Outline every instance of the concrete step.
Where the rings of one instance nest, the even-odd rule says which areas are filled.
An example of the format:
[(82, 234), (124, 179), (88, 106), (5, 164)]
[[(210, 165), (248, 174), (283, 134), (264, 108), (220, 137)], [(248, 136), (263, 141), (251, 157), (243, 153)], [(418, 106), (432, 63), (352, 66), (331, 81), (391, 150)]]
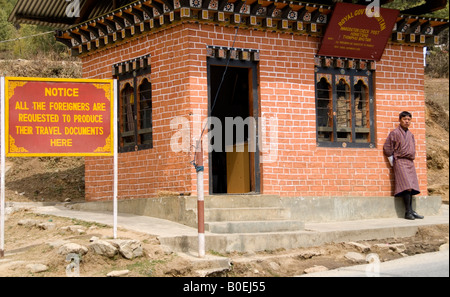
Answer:
[(205, 222), (242, 221), (261, 221), (288, 220), (290, 217), (290, 210), (284, 208), (278, 207), (248, 207), (244, 208), (205, 208)]
[[(349, 230), (315, 231), (310, 230), (286, 232), (248, 233), (222, 234), (207, 233), (205, 237), (206, 251), (212, 251), (220, 253), (258, 251), (283, 249), (293, 249), (301, 247), (308, 247), (319, 246), (328, 243), (379, 239), (397, 237), (407, 237), (414, 236), (417, 231), (417, 226), (399, 226), (393, 227), (392, 225), (373, 229), (370, 227), (366, 229)], [(161, 244), (169, 246), (173, 252), (181, 252), (196, 251), (198, 248), (198, 236), (193, 236), (165, 237), (163, 236), (158, 238)]]
[(250, 194), (240, 195), (230, 195), (211, 195), (205, 197), (205, 207), (212, 208), (218, 208), (222, 207), (231, 208), (254, 207), (281, 207), (280, 197), (275, 195), (254, 195)]
[(182, 252), (177, 255), (187, 260), (192, 264), (192, 268), (197, 274), (200, 277), (214, 276), (215, 274), (220, 273), (231, 270), (231, 261), (229, 258), (220, 256), (206, 254), (203, 258), (199, 258), (197, 252), (196, 254), (192, 253), (184, 253)]
[[(246, 194), (239, 195), (227, 194), (222, 195), (208, 195), (204, 197), (205, 203), (205, 208), (231, 208), (254, 207), (280, 207), (281, 203), (280, 196), (274, 195), (268, 195)], [(191, 196), (186, 201), (186, 209), (197, 209), (197, 196)]]
[(205, 222), (205, 230), (214, 233), (224, 234), (227, 233), (250, 233), (273, 232), (298, 231), (304, 230), (305, 222), (286, 220), (280, 221), (243, 221), (221, 222)]

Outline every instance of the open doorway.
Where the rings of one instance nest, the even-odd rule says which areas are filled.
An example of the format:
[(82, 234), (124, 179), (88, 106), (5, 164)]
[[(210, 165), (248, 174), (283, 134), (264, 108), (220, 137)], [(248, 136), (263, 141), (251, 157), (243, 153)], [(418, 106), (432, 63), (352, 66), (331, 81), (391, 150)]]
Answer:
[(212, 150), (209, 155), (210, 165), (210, 194), (241, 194), (253, 192), (259, 192), (259, 154), (256, 142), (257, 128), (256, 121), (258, 112), (256, 64), (239, 61), (232, 61), (227, 70), (225, 65), (221, 65), (217, 59), (210, 59), (218, 63), (208, 63), (209, 102), (209, 116), (214, 119), (210, 128), (211, 144)]

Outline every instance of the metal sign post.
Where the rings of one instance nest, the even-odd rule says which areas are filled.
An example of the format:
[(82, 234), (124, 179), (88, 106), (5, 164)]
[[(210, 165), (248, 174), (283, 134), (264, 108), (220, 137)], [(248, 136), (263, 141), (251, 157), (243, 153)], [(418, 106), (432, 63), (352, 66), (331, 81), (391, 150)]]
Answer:
[(4, 254), (5, 246), (4, 248), (5, 226), (5, 190), (6, 192), (5, 185), (6, 158), (5, 143), (5, 81), (4, 77), (1, 77), (1, 93), (0, 97), (1, 103), (1, 111), (0, 109), (1, 117), (0, 127), (1, 133), (1, 170), (1, 186), (0, 184), (1, 189), (0, 208), (0, 258), (4, 258)]
[(197, 173), (197, 201), (198, 223), (198, 247), (199, 257), (202, 258), (205, 256), (205, 237), (204, 214), (204, 180), (203, 175), (204, 171), (203, 160), (203, 150), (202, 141), (200, 141), (200, 151), (197, 152), (195, 168)]
[[(115, 140), (114, 143), (114, 175), (113, 180), (114, 178), (113, 195), (113, 231), (114, 239), (117, 239), (117, 221), (118, 203), (117, 198), (118, 200), (118, 140)], [(114, 125), (114, 135), (118, 135), (118, 109), (117, 111), (118, 103), (118, 95), (116, 91), (117, 89), (117, 80), (114, 80), (114, 105), (113, 103), (114, 113), (113, 117)]]

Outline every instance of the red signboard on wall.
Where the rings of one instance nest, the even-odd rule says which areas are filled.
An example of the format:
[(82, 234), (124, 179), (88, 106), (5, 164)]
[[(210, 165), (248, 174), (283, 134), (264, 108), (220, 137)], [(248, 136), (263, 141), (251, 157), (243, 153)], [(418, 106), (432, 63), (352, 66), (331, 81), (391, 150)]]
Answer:
[(30, 156), (113, 156), (113, 109), (114, 93), (112, 80), (80, 80), (25, 78), (6, 78), (5, 94), (6, 100), (6, 154), (11, 157)]
[(378, 10), (370, 11), (366, 12), (366, 6), (346, 3), (337, 3), (334, 10), (330, 21), (328, 25), (318, 54), (322, 56), (342, 57), (349, 58), (371, 60), (379, 61), (381, 58), (387, 43), (391, 35), (399, 13), (398, 10), (379, 8), (379, 16), (375, 14)]

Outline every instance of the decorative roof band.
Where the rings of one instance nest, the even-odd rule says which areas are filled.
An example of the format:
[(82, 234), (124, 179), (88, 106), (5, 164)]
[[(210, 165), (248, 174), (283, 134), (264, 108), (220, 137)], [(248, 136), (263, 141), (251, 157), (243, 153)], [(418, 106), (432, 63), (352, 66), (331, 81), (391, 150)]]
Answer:
[[(246, 0), (237, 0), (233, 3), (226, 0), (154, 0), (150, 1), (138, 1), (90, 21), (81, 24), (64, 31), (59, 31), (56, 35), (56, 39), (72, 49), (74, 57), (149, 32), (157, 30), (180, 21), (192, 21), (227, 26), (241, 26), (251, 29), (322, 37), (332, 11), (332, 6), (289, 1), (257, 0), (248, 5)], [(439, 43), (438, 33), (448, 26), (448, 20), (441, 20), (411, 16), (402, 16), (395, 26), (392, 36), (391, 42), (421, 45)]]

